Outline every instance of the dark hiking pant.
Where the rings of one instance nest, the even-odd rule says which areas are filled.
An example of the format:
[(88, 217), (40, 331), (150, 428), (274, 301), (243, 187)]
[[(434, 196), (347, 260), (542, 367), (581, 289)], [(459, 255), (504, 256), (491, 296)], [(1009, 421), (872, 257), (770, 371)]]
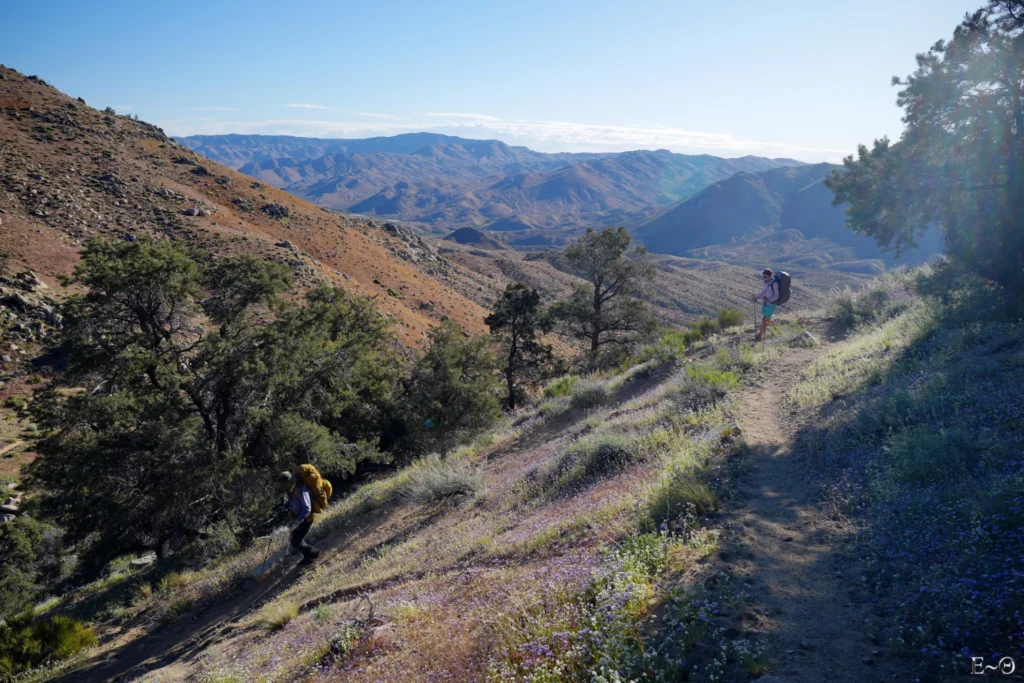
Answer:
[(301, 552), (305, 559), (309, 559), (317, 553), (317, 550), (312, 546), (303, 540), (311, 528), (313, 521), (311, 518), (307, 518), (291, 532), (290, 543), (292, 547)]

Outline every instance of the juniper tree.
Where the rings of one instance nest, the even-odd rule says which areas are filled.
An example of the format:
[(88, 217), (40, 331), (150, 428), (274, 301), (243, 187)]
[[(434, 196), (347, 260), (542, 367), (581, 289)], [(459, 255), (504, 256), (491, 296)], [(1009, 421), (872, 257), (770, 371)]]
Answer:
[(486, 336), (469, 337), (454, 321), (449, 320), (429, 331), (429, 347), (418, 360), (406, 385), (405, 403), (407, 407), (409, 436), (416, 442), (409, 450), (448, 452), (456, 445), (493, 423), (500, 411), (497, 396), (497, 379), (494, 373), (496, 364)]
[(550, 345), (544, 344), (536, 337), (551, 330), (551, 318), (541, 309), (539, 292), (523, 283), (508, 284), (502, 295), (495, 303), (491, 313), (484, 322), (489, 327), (492, 339), (497, 342), (501, 351), (501, 370), (506, 386), (506, 405), (509, 410), (514, 410), (525, 385), (534, 384), (543, 374), (552, 361), (552, 350)]
[(591, 363), (595, 362), (600, 348), (608, 344), (627, 344), (655, 329), (656, 321), (648, 304), (640, 299), (653, 283), (655, 270), (644, 247), (637, 246), (630, 250), (631, 237), (624, 227), (605, 229), (599, 232), (591, 229), (564, 253), (571, 271), (586, 283), (574, 286), (572, 295), (552, 307), (552, 313), (565, 327), (570, 334), (589, 343), (589, 355)]

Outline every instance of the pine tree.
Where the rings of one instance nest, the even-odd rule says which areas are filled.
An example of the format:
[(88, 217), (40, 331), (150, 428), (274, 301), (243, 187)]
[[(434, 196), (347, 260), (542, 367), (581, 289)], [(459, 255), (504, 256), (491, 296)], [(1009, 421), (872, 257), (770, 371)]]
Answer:
[(898, 251), (913, 247), (918, 236), (933, 225), (941, 231), (948, 255), (958, 264), (1001, 286), (1010, 296), (1024, 296), (1024, 108), (1024, 2), (1020, 0), (995, 0), (963, 20), (949, 42), (939, 40), (928, 52), (917, 56), (918, 69), (905, 79), (893, 78), (894, 85), (901, 86), (897, 101), (904, 110), (905, 128), (898, 143), (877, 139), (870, 150), (861, 144), (857, 157), (846, 157), (843, 170), (834, 172), (825, 183), (835, 194), (835, 204), (846, 204), (847, 228), (875, 238), (881, 246)]
[(501, 369), (506, 385), (506, 406), (513, 411), (524, 392), (524, 385), (535, 383), (552, 362), (552, 346), (541, 343), (536, 336), (551, 331), (551, 319), (540, 308), (540, 294), (523, 283), (509, 284), (495, 304), (491, 313), (484, 321), (489, 327), (492, 339), (499, 344), (502, 356)]
[(600, 233), (591, 228), (579, 240), (564, 252), (571, 271), (586, 282), (575, 287), (571, 296), (552, 307), (552, 313), (566, 328), (571, 335), (588, 343), (590, 362), (595, 363), (601, 347), (607, 344), (630, 344), (638, 337), (652, 332), (656, 327), (656, 321), (648, 304), (640, 299), (653, 283), (655, 270), (644, 247), (638, 246), (630, 250), (631, 238), (624, 227), (603, 229)]

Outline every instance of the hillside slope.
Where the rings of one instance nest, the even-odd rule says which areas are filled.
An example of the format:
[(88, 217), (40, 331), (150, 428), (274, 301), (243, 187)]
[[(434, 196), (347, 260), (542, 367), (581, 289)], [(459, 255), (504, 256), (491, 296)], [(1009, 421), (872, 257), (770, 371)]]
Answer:
[(599, 154), (546, 154), (492, 140), (471, 140), (428, 133), (416, 133), (363, 140), (325, 140), (270, 136), (200, 136), (180, 138), (182, 144), (273, 185), (321, 205), (344, 210), (430, 224), (483, 227), (502, 221), (524, 221), (540, 228), (557, 229), (635, 221), (659, 207), (677, 201), (738, 172), (757, 172), (773, 168), (801, 165), (794, 160), (751, 157), (727, 159), (712, 156), (674, 154), (665, 150)]
[[(505, 427), (442, 460), (425, 459), (390, 477), (369, 484), (335, 502), (314, 529), (325, 552), (318, 565), (302, 572), (287, 558), (256, 581), (241, 582), (278, 544), (265, 537), (246, 551), (139, 598), (99, 626), (102, 642), (87, 661), (74, 663), (60, 680), (354, 680), (528, 680), (555, 666), (581, 676), (603, 662), (624, 674), (657, 667), (670, 674), (696, 673), (727, 652), (718, 639), (674, 640), (669, 626), (646, 618), (664, 612), (682, 617), (690, 609), (702, 610), (703, 600), (679, 591), (703, 583), (719, 533), (688, 512), (687, 495), (675, 493), (685, 479), (706, 513), (727, 497), (739, 444), (721, 425), (733, 412), (725, 399), (743, 371), (724, 369), (733, 361), (755, 366), (768, 359), (736, 341), (736, 330), (711, 344), (725, 344), (712, 361), (716, 346), (702, 345), (684, 359), (667, 352), (622, 374), (582, 383), (568, 394), (511, 417)], [(119, 584), (158, 582), (161, 568), (124, 571), (98, 590), (92, 601), (69, 597), (60, 608), (80, 613), (117, 594)], [(574, 655), (551, 645), (526, 658), (519, 655), (554, 632), (595, 641)], [(427, 479), (464, 482), (467, 495), (436, 499), (416, 493)], [(633, 645), (638, 628), (664, 655), (650, 659)], [(726, 628), (728, 619), (701, 610), (717, 630)], [(664, 522), (665, 534), (647, 532), (653, 524)]]
[(93, 237), (135, 239), (140, 236), (185, 240), (219, 254), (247, 252), (290, 265), (302, 283), (322, 280), (377, 297), (380, 307), (396, 319), (403, 342), (419, 345), (427, 328), (448, 316), (468, 329), (481, 330), (484, 310), (452, 289), (462, 275), (423, 240), (382, 222), (353, 219), (316, 207), (182, 148), (153, 126), (109, 110), (103, 113), (57, 91), (39, 79), (0, 66), (0, 248), (12, 255), (13, 267), (34, 270), (51, 289), (59, 292), (57, 277), (71, 271), (82, 242)]

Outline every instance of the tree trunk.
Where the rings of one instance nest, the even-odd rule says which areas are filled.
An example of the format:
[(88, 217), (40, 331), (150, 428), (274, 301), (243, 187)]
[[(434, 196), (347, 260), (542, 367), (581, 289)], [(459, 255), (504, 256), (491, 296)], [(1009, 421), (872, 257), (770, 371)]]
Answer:
[(506, 376), (508, 396), (508, 406), (510, 411), (514, 411), (516, 406), (515, 405), (514, 382), (513, 372), (511, 364), (510, 364), (506, 371)]
[[(515, 410), (514, 382), (515, 362), (518, 355), (518, 335), (514, 327), (511, 335), (509, 352), (505, 374), (507, 383), (508, 397), (507, 402), (509, 410)], [(513, 326), (517, 323), (513, 320)]]

